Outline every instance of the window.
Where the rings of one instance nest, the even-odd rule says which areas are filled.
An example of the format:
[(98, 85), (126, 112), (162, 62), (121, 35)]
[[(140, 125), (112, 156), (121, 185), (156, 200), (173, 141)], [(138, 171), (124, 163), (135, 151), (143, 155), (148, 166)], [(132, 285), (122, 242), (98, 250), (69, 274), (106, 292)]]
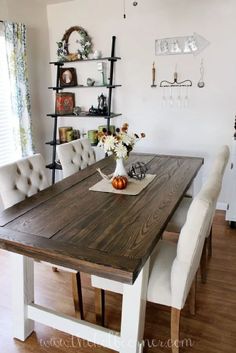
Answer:
[(15, 144), (12, 115), (11, 110), (10, 82), (9, 80), (7, 58), (6, 53), (5, 40), (4, 36), (0, 34), (0, 165), (6, 164), (20, 158), (20, 151), (17, 151)]

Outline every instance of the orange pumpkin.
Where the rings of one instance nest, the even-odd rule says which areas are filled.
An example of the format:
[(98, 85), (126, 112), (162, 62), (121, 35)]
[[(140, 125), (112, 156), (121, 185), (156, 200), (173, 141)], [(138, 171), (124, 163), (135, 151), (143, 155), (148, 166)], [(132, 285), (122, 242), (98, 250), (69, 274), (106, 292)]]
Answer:
[(126, 176), (117, 176), (113, 178), (112, 182), (112, 186), (116, 189), (121, 190), (126, 188), (128, 183), (128, 180)]

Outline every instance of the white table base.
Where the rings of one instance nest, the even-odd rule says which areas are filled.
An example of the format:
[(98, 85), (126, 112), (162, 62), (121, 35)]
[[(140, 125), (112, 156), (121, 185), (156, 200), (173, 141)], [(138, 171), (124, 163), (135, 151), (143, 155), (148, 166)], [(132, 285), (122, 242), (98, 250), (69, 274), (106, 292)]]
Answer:
[(121, 333), (115, 332), (97, 325), (65, 315), (36, 304), (34, 304), (34, 264), (33, 260), (24, 256), (16, 254), (12, 254), (13, 278), (13, 319), (14, 337), (24, 342), (34, 329), (34, 321), (49, 326), (53, 328), (81, 338), (90, 342), (112, 349), (121, 353), (141, 353), (143, 348), (142, 343), (145, 319), (146, 299), (146, 295), (148, 279), (149, 261), (145, 265), (133, 285), (124, 285), (122, 308)]

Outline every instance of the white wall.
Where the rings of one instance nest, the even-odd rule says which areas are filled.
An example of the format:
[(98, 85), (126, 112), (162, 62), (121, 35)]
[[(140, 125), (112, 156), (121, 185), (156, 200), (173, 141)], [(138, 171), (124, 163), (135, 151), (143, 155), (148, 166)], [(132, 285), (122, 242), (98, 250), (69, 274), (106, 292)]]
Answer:
[[(51, 58), (56, 60), (56, 42), (60, 40), (66, 29), (74, 25), (79, 25), (85, 28), (93, 38), (95, 48), (103, 50), (104, 55), (109, 55), (112, 34), (117, 36), (117, 49), (116, 54), (122, 57), (122, 62), (117, 64), (116, 83), (122, 83), (123, 87), (115, 91), (115, 109), (123, 113), (123, 119), (116, 120), (117, 124), (128, 121), (132, 130), (146, 132), (147, 137), (136, 149), (141, 151), (161, 153), (169, 153), (204, 156), (206, 160), (204, 175), (206, 177), (211, 161), (220, 145), (225, 144), (230, 144), (233, 133), (233, 125), (235, 109), (236, 73), (236, 49), (234, 43), (236, 4), (234, 0), (207, 0), (203, 1), (187, 0), (152, 0), (140, 1), (137, 7), (132, 7), (132, 1), (127, 1), (127, 19), (123, 19), (122, 1), (112, 0), (77, 0), (67, 3), (48, 6), (48, 12)], [(193, 79), (194, 87), (190, 89), (190, 104), (188, 109), (172, 108), (165, 108), (161, 107), (162, 93), (161, 88), (151, 89), (151, 64), (155, 60), (157, 67), (158, 82), (163, 79), (172, 80), (175, 66), (177, 63), (180, 79)], [(196, 57), (191, 55), (155, 57), (154, 48), (155, 39), (166, 37), (189, 35), (196, 31), (212, 43), (203, 53)], [(96, 102), (96, 92), (83, 90), (77, 98), (77, 105), (88, 105)], [(84, 67), (88, 64), (79, 63), (78, 69), (80, 79), (85, 82), (86, 77), (93, 75), (96, 70), (96, 66)], [(198, 89), (196, 85), (200, 77), (199, 71), (200, 59), (204, 57), (206, 88)], [(227, 176), (221, 199), (222, 203), (227, 201)], [(79, 122), (64, 120), (62, 124), (78, 126)], [(95, 120), (93, 127), (98, 125)]]

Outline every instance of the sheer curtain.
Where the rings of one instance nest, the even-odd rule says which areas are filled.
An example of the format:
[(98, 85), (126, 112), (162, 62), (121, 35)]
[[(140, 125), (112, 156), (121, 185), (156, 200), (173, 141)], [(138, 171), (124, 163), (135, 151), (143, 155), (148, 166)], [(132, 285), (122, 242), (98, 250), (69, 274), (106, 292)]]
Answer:
[(26, 55), (26, 25), (15, 23), (3, 21), (4, 29), (4, 34), (9, 80), (11, 104), (11, 119), (13, 128), (16, 152), (16, 155), (26, 156), (33, 154), (34, 150), (32, 140), (32, 131), (31, 108), (28, 77)]
[(13, 122), (11, 110), (11, 94), (6, 53), (5, 40), (3, 33), (0, 28), (0, 92), (0, 166), (8, 163), (20, 158), (21, 156), (21, 152), (20, 145), (17, 146), (16, 141), (14, 137)]

